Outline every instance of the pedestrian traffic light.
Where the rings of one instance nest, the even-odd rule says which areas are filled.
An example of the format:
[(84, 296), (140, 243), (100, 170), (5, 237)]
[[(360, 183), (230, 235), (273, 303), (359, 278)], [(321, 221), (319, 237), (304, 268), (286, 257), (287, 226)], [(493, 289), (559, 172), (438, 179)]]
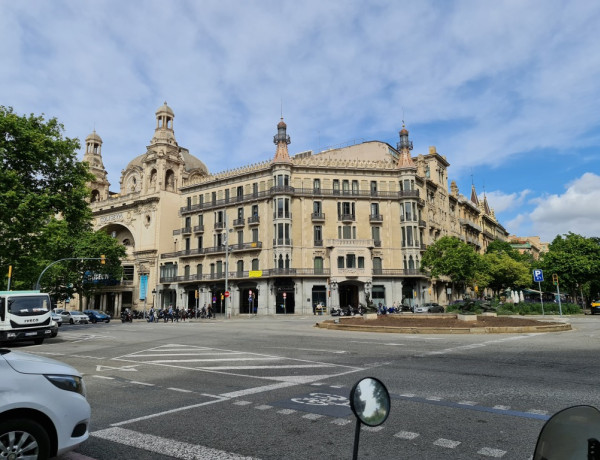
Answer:
[(195, 298), (197, 299), (199, 297), (198, 292), (198, 290), (193, 291), (195, 292)]
[(552, 275), (553, 285), (558, 286), (559, 282), (557, 273)]
[(100, 262), (103, 266), (106, 262), (105, 255), (101, 255), (100, 258)]

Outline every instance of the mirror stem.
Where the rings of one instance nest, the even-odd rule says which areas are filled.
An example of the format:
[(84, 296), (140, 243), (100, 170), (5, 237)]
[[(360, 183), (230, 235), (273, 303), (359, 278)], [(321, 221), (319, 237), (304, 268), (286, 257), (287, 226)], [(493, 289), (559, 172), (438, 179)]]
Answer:
[(360, 419), (357, 418), (356, 426), (355, 431), (354, 445), (353, 456), (353, 460), (357, 460), (358, 459), (358, 455), (359, 439), (361, 427), (361, 423)]

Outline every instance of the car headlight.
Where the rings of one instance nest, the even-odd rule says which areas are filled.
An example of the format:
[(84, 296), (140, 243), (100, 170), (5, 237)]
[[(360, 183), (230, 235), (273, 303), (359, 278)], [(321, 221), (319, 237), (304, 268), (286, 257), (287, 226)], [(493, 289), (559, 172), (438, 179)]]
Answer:
[(52, 384), (61, 389), (67, 391), (72, 391), (80, 394), (85, 397), (86, 393), (85, 383), (81, 377), (69, 375), (51, 375), (43, 374)]

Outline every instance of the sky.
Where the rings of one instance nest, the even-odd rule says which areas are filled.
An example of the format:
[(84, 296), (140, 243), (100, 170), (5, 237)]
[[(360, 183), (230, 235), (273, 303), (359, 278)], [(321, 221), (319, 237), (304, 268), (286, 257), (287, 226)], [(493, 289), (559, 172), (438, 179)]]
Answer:
[(174, 128), (178, 144), (203, 161), (212, 173), (271, 159), (276, 151), (272, 141), (281, 114), (287, 122), (291, 154), (374, 140), (396, 145), (403, 120), (414, 144), (413, 155), (426, 154), (432, 144), (450, 162), (449, 177), (467, 197), (473, 184), (481, 198), (484, 194), (501, 224), (514, 236), (540, 236), (544, 242), (568, 232), (600, 237), (600, 2), (585, 0), (496, 1), (270, 0), (165, 1), (79, 0), (0, 0), (0, 103), (20, 113), (56, 117), (65, 127), (65, 136), (80, 139), (83, 148), (86, 136), (95, 130), (103, 139), (102, 154), (112, 191), (118, 191), (121, 172), (130, 160), (146, 151), (155, 130), (155, 110), (166, 101), (175, 113)]

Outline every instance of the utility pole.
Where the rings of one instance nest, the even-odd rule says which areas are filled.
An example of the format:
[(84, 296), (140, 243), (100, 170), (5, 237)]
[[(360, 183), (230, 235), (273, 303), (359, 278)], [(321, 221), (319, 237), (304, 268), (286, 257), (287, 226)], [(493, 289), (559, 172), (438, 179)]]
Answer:
[[(228, 293), (228, 279), (229, 257), (229, 246), (228, 237), (229, 231), (228, 227), (227, 214), (226, 210), (224, 211), (225, 215), (224, 217), (225, 221), (225, 236), (224, 240), (225, 246), (225, 255), (226, 259), (225, 264), (225, 292)], [(225, 318), (229, 318), (230, 314), (228, 310), (228, 300), (229, 296), (225, 296)]]

